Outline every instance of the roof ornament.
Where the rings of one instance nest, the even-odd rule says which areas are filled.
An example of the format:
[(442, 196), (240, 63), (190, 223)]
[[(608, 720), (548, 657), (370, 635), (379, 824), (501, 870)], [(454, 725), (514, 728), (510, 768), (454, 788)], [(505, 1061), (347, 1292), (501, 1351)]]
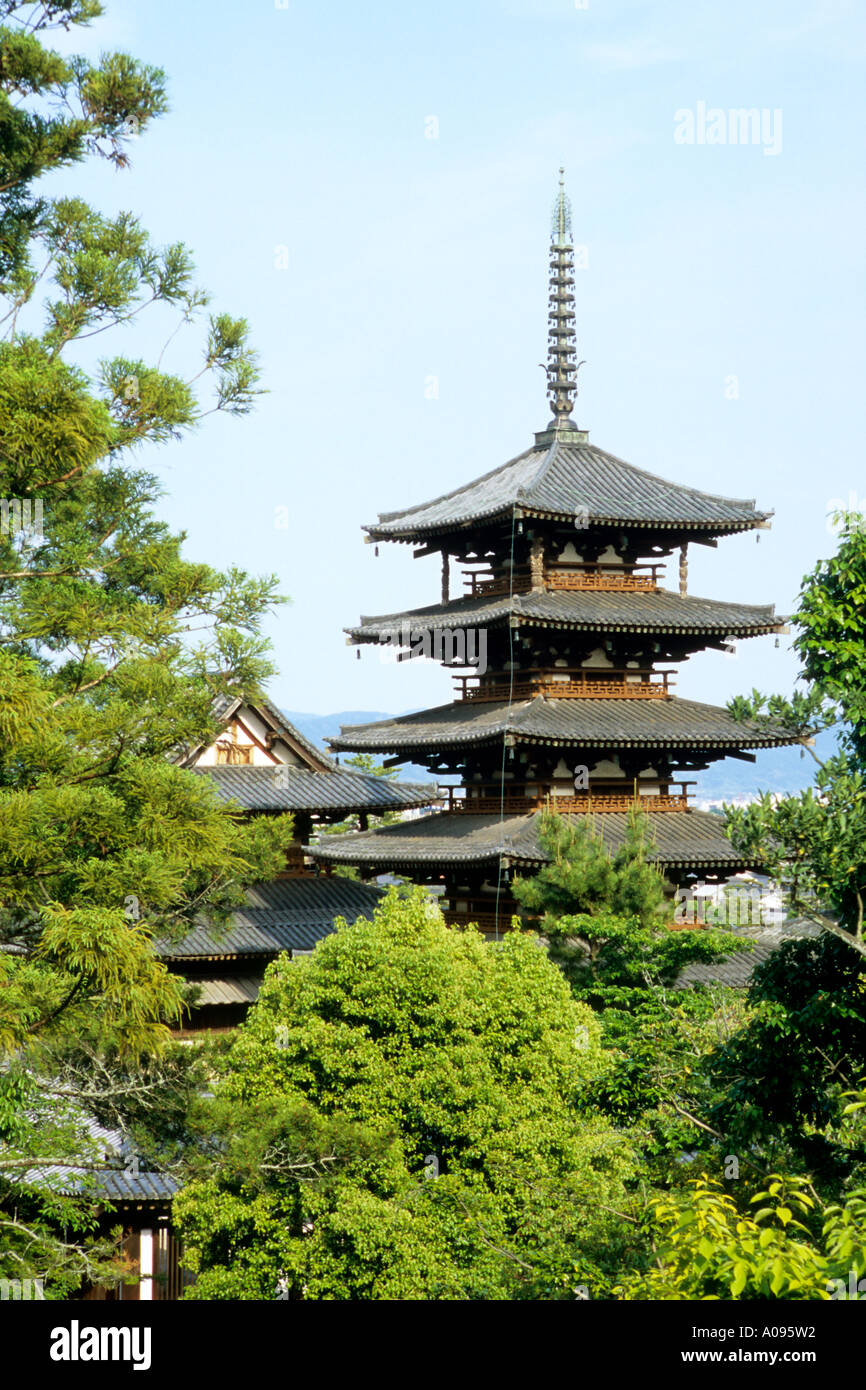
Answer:
[(564, 169), (560, 167), (559, 187), (553, 209), (551, 230), (547, 386), (547, 392), (555, 417), (548, 428), (566, 425), (575, 428), (570, 418), (577, 394), (577, 373), (582, 363), (575, 363), (576, 349), (574, 302), (574, 250), (572, 240), (572, 209), (564, 184)]

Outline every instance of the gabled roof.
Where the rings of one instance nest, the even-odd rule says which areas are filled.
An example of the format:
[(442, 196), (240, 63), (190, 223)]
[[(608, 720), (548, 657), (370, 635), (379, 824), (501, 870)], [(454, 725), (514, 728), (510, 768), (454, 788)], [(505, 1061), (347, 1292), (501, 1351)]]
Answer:
[(305, 753), (314, 766), (329, 770), (335, 767), (333, 760), (321, 749), (305, 736), (287, 717), (284, 713), (268, 700), (264, 699), (253, 703), (251, 707), (261, 715), (266, 715), (273, 721), (275, 732), (279, 732), (299, 753)]
[[(226, 726), (245, 708), (252, 710), (270, 730), (271, 734), (285, 742), (313, 771), (330, 771), (337, 767), (330, 757), (302, 734), (274, 704), (264, 697), (248, 700), (238, 697), (219, 696), (214, 702), (214, 716)], [(179, 750), (178, 760), (189, 766), (203, 750), (203, 745), (196, 748)]]
[(377, 616), (362, 616), (360, 626), (344, 629), (357, 642), (382, 642), (396, 640), (406, 629), (415, 642), (427, 631), (458, 630), (506, 625), (512, 617), (517, 624), (554, 627), (610, 633), (616, 631), (682, 633), (700, 635), (758, 635), (783, 630), (784, 619), (776, 618), (773, 605), (758, 606), (708, 599), (666, 591), (588, 591), (577, 590), (466, 598), (407, 611)]
[(585, 434), (575, 430), (556, 431), (552, 442), (539, 443), (513, 459), (463, 486), (424, 504), (401, 511), (380, 514), (379, 521), (364, 528), (372, 539), (418, 540), (475, 522), (488, 522), (517, 512), (573, 521), (577, 508), (585, 510), (585, 524), (654, 526), (669, 529), (691, 529), (723, 534), (749, 529), (765, 521), (772, 513), (756, 511), (754, 500), (733, 499), (668, 482), (590, 444)]
[(402, 783), (393, 779), (341, 769), (331, 762), (332, 770), (323, 772), (294, 768), (285, 764), (274, 766), (237, 765), (200, 766), (191, 770), (213, 782), (221, 799), (251, 811), (349, 812), (359, 810), (371, 810), (378, 813), (428, 805), (439, 798), (436, 785)]
[(505, 735), (512, 735), (519, 741), (568, 746), (674, 748), (694, 747), (737, 748), (782, 746), (799, 741), (783, 728), (763, 727), (751, 721), (736, 722), (725, 709), (684, 699), (558, 699), (538, 696), (529, 700), (476, 704), (458, 702), (370, 724), (343, 727), (339, 736), (330, 741), (338, 749), (393, 751), (500, 742)]
[(178, 942), (163, 940), (155, 942), (155, 950), (165, 960), (179, 963), (244, 956), (271, 958), (285, 950), (311, 950), (317, 941), (332, 931), (335, 919), (340, 916), (351, 922), (362, 916), (371, 918), (382, 892), (376, 887), (340, 877), (294, 877), (255, 885), (247, 890), (245, 906), (234, 912), (226, 928), (212, 927), (202, 922)]
[[(369, 832), (328, 837), (308, 850), (317, 860), (377, 868), (380, 872), (413, 868), (419, 864), (496, 866), (501, 857), (519, 866), (547, 862), (538, 839), (541, 812), (501, 819), (497, 816), (441, 813)], [(754, 866), (743, 860), (724, 833), (724, 819), (710, 813), (692, 810), (647, 814), (657, 848), (649, 857), (667, 867), (722, 868), (731, 872)], [(613, 852), (624, 842), (629, 818), (624, 812), (566, 816), (573, 822), (593, 824)]]

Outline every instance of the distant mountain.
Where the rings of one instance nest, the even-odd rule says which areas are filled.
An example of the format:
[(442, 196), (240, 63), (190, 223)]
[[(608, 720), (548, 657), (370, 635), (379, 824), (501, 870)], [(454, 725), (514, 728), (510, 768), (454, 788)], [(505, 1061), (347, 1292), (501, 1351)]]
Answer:
[[(754, 798), (760, 790), (785, 794), (795, 793), (811, 785), (817, 767), (809, 751), (796, 746), (758, 750), (754, 764), (730, 758), (721, 760), (702, 773), (692, 774), (698, 785), (694, 788), (696, 804), (728, 802)], [(342, 725), (362, 724), (397, 717), (384, 711), (344, 711), (322, 715), (304, 712), (285, 711), (287, 717), (304, 735), (323, 749), (325, 739), (338, 734)], [(400, 780), (419, 782), (435, 780), (426, 769), (408, 763), (399, 769)], [(835, 750), (835, 736), (828, 732), (818, 737), (814, 751), (823, 760)], [(341, 754), (341, 761), (351, 755)]]
[[(362, 711), (344, 711), (322, 715), (304, 712), (283, 711), (286, 717), (311, 741), (330, 753), (324, 740), (339, 734), (341, 726), (375, 722), (396, 717), (388, 712)], [(401, 781), (428, 783), (434, 781), (446, 782), (453, 779), (433, 777), (427, 769), (413, 764), (399, 766), (398, 774)], [(338, 755), (342, 764), (351, 755), (342, 753)], [(414, 711), (403, 711), (408, 714)]]
[[(812, 784), (817, 766), (809, 750), (796, 746), (756, 750), (756, 762), (752, 764), (729, 758), (724, 759), (714, 764), (704, 772), (693, 774), (698, 785), (694, 788), (698, 803), (753, 799), (760, 790), (781, 794), (792, 794), (803, 790)], [(832, 755), (836, 745), (835, 735), (828, 731), (816, 739), (814, 752), (823, 760)]]
[(325, 740), (338, 734), (342, 725), (363, 724), (393, 717), (385, 712), (355, 711), (343, 711), (331, 714), (320, 715), (306, 712), (297, 712), (284, 710), (285, 717), (292, 723), (308, 738), (318, 746), (326, 750)]

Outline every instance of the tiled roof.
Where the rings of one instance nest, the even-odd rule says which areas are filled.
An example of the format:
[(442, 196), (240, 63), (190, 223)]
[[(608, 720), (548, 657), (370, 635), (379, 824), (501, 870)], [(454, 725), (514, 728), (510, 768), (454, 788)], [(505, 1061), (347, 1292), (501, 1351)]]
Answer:
[(254, 702), (254, 706), (264, 710), (289, 738), (306, 751), (314, 760), (325, 763), (326, 767), (331, 767), (335, 766), (327, 754), (300, 731), (277, 706), (267, 699), (262, 699)]
[[(328, 837), (309, 850), (321, 862), (343, 863), (386, 870), (419, 864), (483, 864), (505, 858), (521, 864), (546, 862), (538, 840), (540, 811), (518, 816), (473, 815), (469, 813), (440, 813), (369, 832)], [(692, 810), (681, 812), (648, 813), (648, 820), (657, 846), (651, 857), (666, 866), (690, 866), (721, 867), (733, 872), (752, 866), (741, 858), (725, 835), (723, 818), (709, 813)], [(591, 822), (613, 852), (624, 842), (629, 815), (620, 812), (573, 815), (564, 818), (581, 823)]]
[(349, 879), (324, 877), (311, 878), (295, 877), (257, 885), (247, 890), (247, 905), (235, 912), (225, 928), (197, 926), (179, 942), (160, 941), (156, 950), (165, 960), (177, 962), (247, 955), (271, 957), (285, 950), (308, 950), (332, 930), (335, 918), (344, 917), (350, 922), (361, 916), (371, 918), (382, 890)]
[(438, 797), (435, 785), (424, 786), (336, 768), (332, 771), (320, 772), (280, 764), (275, 766), (235, 765), (200, 766), (193, 769), (198, 775), (207, 776), (215, 783), (219, 795), (225, 803), (234, 802), (248, 811), (326, 811), (347, 812), (366, 809), (381, 812), (428, 805)]
[(244, 976), (197, 978), (189, 982), (199, 987), (199, 994), (195, 1007), (210, 1005), (228, 1005), (243, 1004), (255, 1002), (262, 984), (262, 975), (246, 975)]
[(520, 512), (573, 519), (577, 508), (586, 509), (587, 524), (625, 524), (709, 530), (719, 535), (753, 527), (771, 514), (757, 511), (753, 500), (732, 499), (674, 484), (634, 466), (587, 442), (557, 439), (550, 445), (536, 446), (468, 484), (427, 503), (402, 511), (380, 514), (378, 523), (365, 527), (372, 538), (412, 540), (447, 531), (471, 522), (492, 520), (518, 508)]
[(750, 942), (750, 949), (737, 952), (714, 963), (695, 962), (684, 968), (675, 982), (675, 988), (689, 988), (699, 985), (723, 985), (735, 988), (747, 988), (751, 983), (755, 969), (768, 960), (785, 940), (821, 935), (821, 927), (802, 918), (784, 922), (774, 927), (735, 933), (744, 935)]
[[(335, 769), (336, 765), (328, 755), (308, 739), (287, 717), (278, 707), (265, 697), (254, 698), (247, 701), (242, 698), (220, 695), (215, 697), (212, 705), (214, 717), (224, 725), (228, 724), (236, 714), (246, 706), (255, 712), (271, 730), (273, 734), (280, 736), (308, 760), (312, 770), (328, 771)], [(172, 759), (189, 765), (203, 750), (202, 745), (197, 748), (178, 746), (173, 750)]]
[(504, 625), (513, 617), (518, 623), (611, 633), (615, 631), (753, 635), (775, 631), (784, 626), (784, 619), (776, 617), (773, 606), (757, 606), (708, 599), (666, 591), (584, 591), (578, 590), (467, 598), (408, 611), (376, 616), (362, 616), (359, 626), (345, 629), (355, 641), (380, 642), (400, 636), (405, 625), (419, 632)]
[(509, 705), (505, 702), (471, 704), (459, 702), (365, 725), (343, 727), (340, 736), (330, 741), (337, 749), (394, 751), (501, 741), (503, 735), (513, 735), (519, 740), (571, 746), (576, 743), (594, 747), (623, 747), (634, 746), (668, 748), (706, 746), (736, 748), (781, 746), (797, 741), (783, 729), (767, 729), (747, 720), (739, 724), (722, 708), (682, 699), (556, 699), (539, 696)]
[(163, 1173), (145, 1170), (133, 1162), (134, 1150), (128, 1139), (118, 1130), (105, 1127), (83, 1111), (74, 1117), (79, 1128), (98, 1148), (99, 1159), (106, 1163), (106, 1167), (94, 1170), (76, 1165), (54, 1165), (50, 1168), (35, 1167), (26, 1174), (24, 1181), (43, 1190), (64, 1194), (93, 1191), (105, 1201), (169, 1202), (181, 1186), (175, 1179)]
[(110, 1201), (170, 1201), (179, 1189), (180, 1185), (174, 1178), (158, 1172), (146, 1172), (139, 1169), (137, 1176), (125, 1171), (106, 1171), (100, 1174), (98, 1186), (100, 1194)]

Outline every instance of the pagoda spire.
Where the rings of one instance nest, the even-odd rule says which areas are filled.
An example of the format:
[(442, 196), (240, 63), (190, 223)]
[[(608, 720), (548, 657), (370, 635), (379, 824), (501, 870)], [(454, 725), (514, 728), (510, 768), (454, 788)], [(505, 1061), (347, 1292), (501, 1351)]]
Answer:
[(577, 379), (576, 344), (574, 304), (574, 250), (572, 240), (571, 204), (565, 191), (564, 170), (561, 166), (558, 192), (554, 203), (551, 230), (547, 386), (547, 391), (554, 417), (552, 427), (572, 423), (570, 419), (577, 392)]

